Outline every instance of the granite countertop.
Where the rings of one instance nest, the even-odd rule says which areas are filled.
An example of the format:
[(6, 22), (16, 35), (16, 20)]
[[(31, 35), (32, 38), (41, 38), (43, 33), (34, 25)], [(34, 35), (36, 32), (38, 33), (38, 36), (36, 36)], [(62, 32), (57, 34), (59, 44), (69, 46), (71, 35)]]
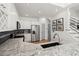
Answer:
[(44, 49), (39, 45), (41, 44), (36, 44), (25, 42), (24, 43), (22, 38), (12, 39), (7, 40), (6, 42), (0, 45), (0, 56), (79, 56), (79, 42), (71, 38), (73, 37), (69, 36), (67, 37), (66, 35), (65, 40), (63, 37), (64, 41), (61, 41), (62, 45), (52, 47)]
[[(25, 42), (21, 42), (21, 40), (17, 39), (11, 39), (13, 40), (9, 40), (4, 43), (6, 44), (2, 44), (0, 47), (0, 56), (72, 56), (79, 55), (79, 43), (75, 42), (73, 44), (69, 43), (71, 44), (66, 44), (62, 45), (64, 44), (57, 46), (43, 49), (40, 45), (41, 44), (34, 44)], [(10, 42), (10, 43), (9, 44), (9, 42)]]
[(57, 46), (48, 48), (41, 50), (39, 50), (38, 54), (35, 56), (79, 56), (79, 44), (77, 43), (73, 43), (75, 44), (70, 44)]

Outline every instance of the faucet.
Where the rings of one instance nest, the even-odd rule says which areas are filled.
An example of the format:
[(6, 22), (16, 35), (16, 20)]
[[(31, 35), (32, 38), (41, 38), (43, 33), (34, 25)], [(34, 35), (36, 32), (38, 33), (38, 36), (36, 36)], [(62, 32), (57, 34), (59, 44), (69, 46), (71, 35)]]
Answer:
[(59, 34), (55, 33), (53, 37), (55, 40), (56, 35), (58, 38), (60, 43), (60, 39)]

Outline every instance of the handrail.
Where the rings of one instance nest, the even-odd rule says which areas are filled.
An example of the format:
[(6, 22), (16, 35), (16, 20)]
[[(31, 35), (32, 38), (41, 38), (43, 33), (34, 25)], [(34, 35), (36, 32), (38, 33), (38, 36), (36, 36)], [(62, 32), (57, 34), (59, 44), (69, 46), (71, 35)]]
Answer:
[(73, 17), (71, 16), (72, 19), (77, 19), (75, 20), (79, 21), (76, 17)]
[(74, 28), (70, 27), (71, 29), (75, 31), (75, 32), (79, 34), (79, 31), (77, 30), (73, 27)]
[(76, 23), (79, 23), (77, 21), (70, 19), (72, 21)]

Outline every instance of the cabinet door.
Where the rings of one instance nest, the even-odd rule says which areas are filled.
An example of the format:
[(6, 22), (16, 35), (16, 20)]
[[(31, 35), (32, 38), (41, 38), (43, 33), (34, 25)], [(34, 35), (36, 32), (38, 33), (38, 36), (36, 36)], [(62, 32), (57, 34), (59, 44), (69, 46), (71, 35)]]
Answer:
[(26, 42), (30, 42), (31, 40), (31, 34), (24, 34), (25, 36), (25, 40)]

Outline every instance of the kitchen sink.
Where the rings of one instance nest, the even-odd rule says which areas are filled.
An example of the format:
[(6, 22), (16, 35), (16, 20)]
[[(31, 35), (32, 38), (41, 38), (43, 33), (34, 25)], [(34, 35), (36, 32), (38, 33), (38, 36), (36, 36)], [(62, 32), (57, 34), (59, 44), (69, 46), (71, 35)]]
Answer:
[(62, 44), (58, 42), (53, 42), (55, 43), (49, 43), (41, 45), (42, 48), (47, 48), (60, 45)]

